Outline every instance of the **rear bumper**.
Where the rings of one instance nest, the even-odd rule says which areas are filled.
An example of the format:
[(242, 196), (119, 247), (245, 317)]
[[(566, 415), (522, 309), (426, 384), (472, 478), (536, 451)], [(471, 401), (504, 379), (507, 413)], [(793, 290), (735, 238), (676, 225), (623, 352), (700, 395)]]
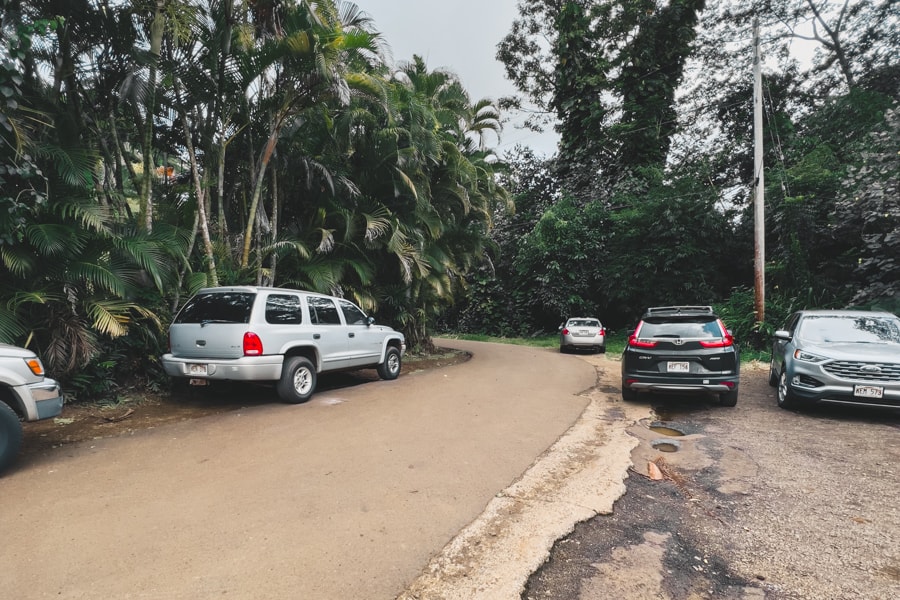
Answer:
[(729, 392), (738, 387), (740, 376), (691, 378), (675, 381), (670, 379), (641, 375), (632, 375), (624, 374), (622, 381), (623, 388), (640, 391), (660, 393), (687, 394), (720, 394)]
[(597, 347), (605, 345), (605, 337), (601, 336), (585, 337), (565, 336), (560, 339), (560, 346), (577, 347)]
[[(190, 378), (216, 380), (251, 381), (275, 381), (280, 379), (284, 357), (280, 355), (253, 357), (243, 357), (236, 359), (225, 360), (221, 359), (185, 358), (176, 357), (170, 354), (166, 354), (161, 357), (161, 363), (167, 375), (177, 378)], [(205, 365), (205, 373), (199, 373), (192, 369), (192, 365)]]

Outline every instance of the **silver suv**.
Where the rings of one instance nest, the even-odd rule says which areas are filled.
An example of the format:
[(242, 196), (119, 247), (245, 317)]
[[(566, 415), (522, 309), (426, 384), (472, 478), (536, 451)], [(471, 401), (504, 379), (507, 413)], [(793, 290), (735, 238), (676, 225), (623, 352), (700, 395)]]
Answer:
[(378, 325), (356, 305), (344, 299), (301, 290), (257, 287), (220, 287), (202, 289), (183, 306), (169, 328), (169, 352), (162, 356), (162, 364), (169, 377), (187, 379), (192, 385), (205, 385), (214, 380), (274, 382), (279, 396), (284, 402), (299, 403), (308, 400), (315, 390), (318, 373), (345, 370), (376, 368), (381, 379), (391, 380), (398, 377), (406, 347), (404, 335), (386, 326)]
[(23, 430), (21, 421), (34, 421), (58, 416), (62, 411), (64, 399), (59, 385), (55, 380), (45, 377), (43, 364), (34, 352), (27, 349), (0, 343), (0, 473), (17, 457), (23, 438)]

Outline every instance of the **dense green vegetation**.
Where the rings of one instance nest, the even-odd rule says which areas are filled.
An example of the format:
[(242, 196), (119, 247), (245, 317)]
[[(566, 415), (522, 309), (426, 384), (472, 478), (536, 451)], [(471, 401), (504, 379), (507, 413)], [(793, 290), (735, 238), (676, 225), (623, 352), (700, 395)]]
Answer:
[[(765, 347), (770, 332), (794, 308), (856, 305), (900, 309), (900, 113), (898, 109), (900, 29), (891, 0), (831, 5), (826, 1), (709, 4), (701, 0), (519, 0), (519, 17), (497, 51), (521, 97), (474, 100), (450, 72), (432, 70), (416, 56), (396, 66), (384, 60), (386, 41), (366, 15), (350, 2), (194, 0), (3, 0), (0, 17), (0, 340), (34, 348), (76, 397), (115, 395), (121, 384), (160, 385), (156, 358), (165, 348), (165, 325), (187, 296), (203, 285), (258, 284), (300, 287), (345, 296), (404, 331), (412, 347), (427, 348), (434, 331), (474, 332), (490, 336), (547, 336), (569, 313), (596, 314), (611, 328), (627, 330), (648, 304), (713, 303), (748, 347)], [(753, 185), (749, 30), (753, 18), (761, 20), (766, 64), (767, 313), (762, 323), (753, 315), (751, 190)], [(526, 103), (560, 128), (559, 154), (545, 159), (523, 148), (499, 157), (494, 150), (507, 110)], [(786, 49), (802, 35), (813, 38), (818, 50), (809, 65), (796, 63)]]

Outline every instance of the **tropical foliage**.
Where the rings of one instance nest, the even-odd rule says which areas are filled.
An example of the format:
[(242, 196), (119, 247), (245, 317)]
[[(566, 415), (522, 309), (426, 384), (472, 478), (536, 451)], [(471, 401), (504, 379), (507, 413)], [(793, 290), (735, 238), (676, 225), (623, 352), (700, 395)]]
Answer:
[(472, 101), (453, 73), (430, 70), (419, 57), (395, 69), (383, 59), (384, 42), (366, 15), (346, 2), (155, 0), (151, 2), (46, 2), (5, 2), (1, 13), (4, 44), (0, 80), (0, 173), (3, 232), (0, 242), (0, 340), (36, 348), (56, 375), (69, 377), (76, 389), (88, 393), (102, 387), (91, 381), (127, 370), (153, 371), (171, 311), (200, 286), (231, 284), (289, 285), (345, 296), (404, 330), (411, 345), (428, 345), (430, 322), (464, 293), (467, 274), (483, 252), (494, 212), (510, 202), (494, 175), (500, 164), (488, 145), (501, 130), (500, 114), (489, 100)]
[[(636, 0), (521, 0), (519, 15), (496, 52), (522, 97), (505, 101), (506, 106), (536, 105), (559, 124), (560, 154), (521, 174), (532, 158), (511, 157), (508, 186), (517, 202), (529, 207), (536, 196), (550, 200), (539, 215), (523, 224), (522, 238), (511, 239), (499, 228), (491, 232), (498, 245), (487, 268), (471, 276), (477, 287), (457, 320), (461, 329), (472, 327), (483, 333), (527, 335), (546, 330), (573, 313), (597, 313), (610, 327), (630, 327), (648, 304), (717, 304), (743, 342), (765, 348), (772, 332), (792, 310), (807, 307), (865, 306), (898, 310), (898, 253), (896, 119), (900, 94), (900, 25), (893, 1), (716, 2)], [(764, 136), (767, 311), (764, 322), (755, 317), (753, 302), (753, 157), (752, 22), (760, 23), (764, 64)], [(805, 62), (798, 61), (794, 45), (806, 44), (815, 50)], [(552, 186), (534, 176), (539, 171), (553, 179)]]

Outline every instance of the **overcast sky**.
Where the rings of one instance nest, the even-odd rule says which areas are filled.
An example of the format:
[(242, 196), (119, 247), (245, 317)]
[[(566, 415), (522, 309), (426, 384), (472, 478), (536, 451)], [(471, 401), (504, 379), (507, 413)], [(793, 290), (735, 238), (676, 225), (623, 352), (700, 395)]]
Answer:
[[(512, 22), (517, 15), (516, 0), (353, 0), (356, 5), (373, 19), (375, 29), (382, 33), (397, 62), (409, 61), (414, 54), (422, 56), (430, 70), (448, 69), (457, 75), (473, 101), (485, 98), (495, 99), (515, 93), (512, 84), (505, 78), (503, 66), (495, 59), (497, 43), (510, 31)], [(555, 152), (556, 136), (551, 133), (541, 135), (506, 124), (499, 149), (509, 149), (518, 144), (532, 147), (536, 152), (549, 156)]]

